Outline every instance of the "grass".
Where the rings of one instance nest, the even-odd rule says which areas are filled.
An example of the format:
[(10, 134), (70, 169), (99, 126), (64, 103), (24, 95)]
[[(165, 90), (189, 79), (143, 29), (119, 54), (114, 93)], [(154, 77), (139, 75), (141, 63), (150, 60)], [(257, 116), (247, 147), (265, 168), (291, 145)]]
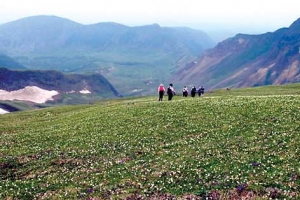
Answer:
[(204, 98), (184, 98), (178, 95), (170, 103), (165, 98), (163, 102), (158, 102), (156, 97), (131, 98), (98, 102), (92, 105), (66, 106), (13, 113), (0, 116), (0, 156), (0, 199), (176, 199), (268, 199), (272, 198), (283, 199), (300, 199), (300, 181), (300, 107), (299, 84), (283, 86), (225, 90), (208, 92)]
[(0, 108), (7, 110), (11, 112), (12, 111), (23, 111), (27, 110), (34, 109), (34, 105), (30, 104), (31, 103), (26, 103), (19, 101), (12, 101), (0, 100)]

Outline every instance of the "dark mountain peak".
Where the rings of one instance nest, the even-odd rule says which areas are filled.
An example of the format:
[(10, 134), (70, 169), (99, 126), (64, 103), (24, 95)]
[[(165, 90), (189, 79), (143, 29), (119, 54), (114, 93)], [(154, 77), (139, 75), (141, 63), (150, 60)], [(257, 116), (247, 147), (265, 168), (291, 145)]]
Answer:
[(237, 34), (233, 37), (227, 39), (223, 41), (218, 43), (217, 45), (213, 50), (220, 53), (221, 52), (222, 52), (239, 51), (246, 47), (249, 43), (253, 37), (253, 35), (246, 34), (242, 34), (241, 33)]
[(24, 51), (39, 51), (45, 47), (49, 47), (58, 46), (64, 43), (65, 39), (76, 30), (84, 25), (82, 25), (67, 19), (54, 16), (39, 15), (41, 16), (35, 16), (23, 18), (15, 21), (4, 24), (0, 26), (0, 50), (5, 51), (9, 48), (18, 46)]
[(5, 24), (4, 24), (1, 26), (12, 27), (10, 26), (17, 27), (26, 27), (35, 28), (48, 26), (52, 26), (53, 28), (57, 26), (75, 26), (82, 25), (78, 23), (65, 18), (57, 17), (58, 16), (43, 15), (39, 15), (37, 16), (32, 16), (24, 18), (19, 19), (15, 21), (9, 22)]
[(292, 23), (290, 27), (288, 29), (288, 34), (291, 35), (299, 34), (300, 32), (300, 18), (298, 19)]
[(55, 34), (56, 35), (60, 34), (63, 32), (74, 30), (74, 29), (83, 25), (80, 24), (67, 19), (54, 16), (40, 15), (42, 16), (35, 16), (23, 18), (15, 21), (4, 24), (0, 26), (0, 32), (2, 36), (7, 36), (12, 39), (17, 38), (23, 40), (28, 40), (28, 38), (43, 37), (51, 37)]
[(300, 18), (299, 18), (291, 24), (289, 28), (296, 28), (300, 29)]
[(23, 18), (15, 21), (4, 24), (0, 26), (0, 31), (2, 35), (7, 35), (11, 38), (18, 38), (24, 40), (28, 40), (28, 38), (43, 37), (52, 37), (53, 35), (57, 35), (67, 31), (68, 33), (75, 28), (82, 26), (81, 24), (72, 21), (64, 18), (53, 16), (42, 15), (38, 16), (35, 16)]
[(102, 22), (98, 23), (89, 25), (86, 26), (92, 26), (107, 27), (120, 27), (124, 28), (127, 27), (128, 29), (128, 26), (125, 26), (125, 25), (113, 22)]
[(146, 27), (157, 28), (161, 28), (161, 26), (159, 24), (155, 23), (154, 24), (144, 25), (139, 27)]
[(132, 30), (136, 30), (151, 31), (157, 31), (162, 29), (162, 27), (158, 24), (152, 24), (148, 25), (145, 25), (132, 27)]
[(161, 26), (159, 24), (155, 23), (148, 26), (150, 27), (157, 28), (161, 28)]
[(129, 29), (129, 27), (118, 23), (110, 22), (101, 22), (99, 23), (88, 25), (83, 26), (82, 29), (84, 29), (88, 31), (91, 30), (95, 32), (98, 32), (97, 34), (99, 34), (99, 32), (108, 32), (112, 33), (113, 32), (121, 32), (121, 31)]
[(218, 49), (225, 49), (225, 52), (234, 51), (239, 51), (246, 50), (249, 48), (253, 49), (252, 52), (256, 50), (258, 46), (262, 46), (269, 45), (273, 40), (280, 39), (286, 31), (283, 29), (279, 31), (274, 33), (275, 32), (269, 32), (262, 34), (245, 34), (239, 33), (237, 34), (233, 37), (227, 39), (219, 43), (216, 47)]

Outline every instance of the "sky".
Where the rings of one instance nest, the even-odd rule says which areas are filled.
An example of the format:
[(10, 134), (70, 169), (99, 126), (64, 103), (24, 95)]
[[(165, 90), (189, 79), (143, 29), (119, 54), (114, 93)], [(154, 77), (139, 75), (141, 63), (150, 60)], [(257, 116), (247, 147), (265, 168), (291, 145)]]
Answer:
[(0, 5), (0, 24), (16, 20), (25, 17), (39, 15), (53, 15), (69, 19), (82, 24), (90, 24), (102, 22), (114, 22), (130, 26), (146, 25), (156, 23), (162, 26), (185, 26), (200, 29), (206, 32), (216, 32), (256, 33), (271, 32), (283, 27), (289, 27), (291, 23), (300, 18), (300, 0), (172, 0), (76, 0), (1, 0)]

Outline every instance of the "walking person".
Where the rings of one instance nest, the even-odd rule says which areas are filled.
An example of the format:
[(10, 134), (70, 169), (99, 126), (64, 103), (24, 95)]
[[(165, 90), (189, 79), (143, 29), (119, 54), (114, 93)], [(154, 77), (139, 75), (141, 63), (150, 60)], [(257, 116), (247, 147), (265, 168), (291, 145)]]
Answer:
[(200, 90), (199, 88), (200, 93), (199, 91), (199, 96), (204, 96), (204, 92), (205, 90), (203, 86), (201, 86)]
[(183, 91), (182, 89), (182, 93), (183, 97), (187, 97), (188, 95), (188, 90), (187, 86), (184, 86)]
[(173, 84), (171, 83), (168, 88), (167, 91), (168, 97), (168, 101), (171, 101), (174, 95), (175, 95), (175, 91), (173, 87)]
[(201, 87), (199, 87), (197, 91), (199, 98), (201, 95)]
[(195, 86), (193, 86), (191, 90), (191, 97), (195, 97), (197, 90)]
[(158, 101), (163, 101), (163, 97), (165, 92), (165, 89), (163, 84), (160, 84), (158, 88), (158, 93), (159, 97)]

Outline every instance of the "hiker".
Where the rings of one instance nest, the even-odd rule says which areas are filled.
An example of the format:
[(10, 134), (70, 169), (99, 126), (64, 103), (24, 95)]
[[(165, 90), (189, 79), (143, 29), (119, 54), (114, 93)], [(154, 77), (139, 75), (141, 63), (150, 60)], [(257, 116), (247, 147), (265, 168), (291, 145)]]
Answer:
[(170, 85), (169, 83), (169, 86), (167, 90), (168, 97), (168, 101), (171, 101), (174, 95), (175, 95), (175, 91), (173, 87), (173, 86), (172, 82)]
[(193, 86), (191, 90), (191, 97), (195, 97), (197, 90), (195, 86)]
[(158, 93), (159, 97), (158, 101), (162, 101), (163, 100), (164, 92), (165, 94), (165, 89), (163, 84), (160, 84), (158, 88)]
[(199, 87), (197, 91), (199, 98), (201, 95), (201, 87)]
[(187, 97), (188, 95), (188, 89), (185, 85), (182, 91), (182, 93), (183, 97)]
[(198, 93), (199, 97), (202, 96), (204, 96), (204, 90), (205, 90), (203, 86), (201, 86), (200, 88), (199, 86)]

